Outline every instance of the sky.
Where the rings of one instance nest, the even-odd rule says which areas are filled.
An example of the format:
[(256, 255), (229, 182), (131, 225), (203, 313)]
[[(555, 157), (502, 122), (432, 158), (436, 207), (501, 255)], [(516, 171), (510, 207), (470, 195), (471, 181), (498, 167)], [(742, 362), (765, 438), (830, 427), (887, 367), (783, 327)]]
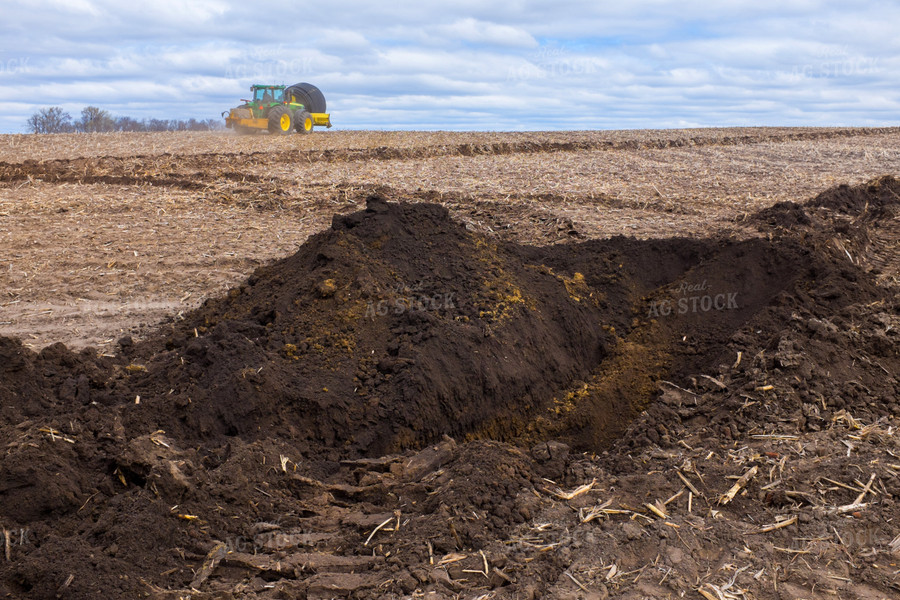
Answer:
[(335, 127), (342, 129), (506, 130), (558, 130), (759, 126), (876, 126), (900, 124), (900, 1), (763, 0), (718, 2), (637, 0), (458, 2), (333, 0), (327, 3), (220, 0), (156, 0), (152, 2), (109, 0), (0, 0), (0, 133), (25, 133), (27, 118), (42, 107), (60, 106), (76, 118), (88, 104), (131, 118), (213, 119), (248, 96), (251, 83), (313, 83), (324, 92)]

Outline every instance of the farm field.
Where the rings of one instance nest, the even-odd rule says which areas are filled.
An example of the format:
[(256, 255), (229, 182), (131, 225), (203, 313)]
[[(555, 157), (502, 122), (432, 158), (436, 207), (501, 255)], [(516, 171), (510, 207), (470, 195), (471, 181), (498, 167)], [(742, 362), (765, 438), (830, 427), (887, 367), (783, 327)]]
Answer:
[(0, 568), (0, 597), (293, 598), (891, 598), (900, 594), (900, 181), (900, 128), (733, 128), (729, 129), (494, 133), (336, 131), (283, 137), (201, 133), (0, 136), (0, 442), (0, 515), (6, 554)]
[(197, 306), (203, 298), (231, 287), (261, 263), (290, 254), (313, 233), (327, 226), (333, 214), (358, 210), (372, 188), (386, 189), (393, 199), (439, 201), (471, 229), (532, 245), (627, 234), (641, 239), (706, 234), (747, 235), (741, 217), (781, 201), (801, 201), (839, 183), (856, 184), (898, 170), (900, 130), (752, 129), (546, 133), (333, 132), (283, 138), (204, 133), (5, 136), (0, 142), (0, 232), (2, 245), (0, 334), (19, 335), (34, 349), (62, 339), (72, 346), (109, 346), (123, 331)]

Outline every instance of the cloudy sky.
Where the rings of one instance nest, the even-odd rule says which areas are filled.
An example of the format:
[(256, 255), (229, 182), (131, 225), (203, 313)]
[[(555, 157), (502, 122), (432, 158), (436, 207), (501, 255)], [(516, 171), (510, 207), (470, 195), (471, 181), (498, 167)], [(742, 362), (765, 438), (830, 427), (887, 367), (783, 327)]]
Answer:
[(541, 1), (523, 0), (491, 4), (482, 0), (381, 2), (342, 0), (320, 3), (165, 0), (146, 2), (111, 0), (0, 0), (0, 132), (24, 132), (27, 117), (43, 106), (62, 106), (75, 118), (86, 104), (102, 107), (117, 116), (212, 119), (247, 95), (250, 84), (313, 82), (325, 92), (336, 128), (493, 130), (658, 128), (738, 125), (895, 125), (900, 123), (900, 3), (895, 1), (761, 0), (721, 2), (637, 0)]

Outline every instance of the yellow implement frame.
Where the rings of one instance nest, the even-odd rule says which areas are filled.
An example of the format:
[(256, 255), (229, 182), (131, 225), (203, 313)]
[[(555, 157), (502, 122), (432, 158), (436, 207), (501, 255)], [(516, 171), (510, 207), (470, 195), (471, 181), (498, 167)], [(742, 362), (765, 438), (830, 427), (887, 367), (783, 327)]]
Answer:
[[(235, 116), (233, 111), (226, 119), (226, 125), (230, 127), (246, 129), (268, 130), (268, 119), (264, 118), (240, 118)], [(314, 126), (323, 126), (329, 128), (332, 126), (329, 113), (311, 113)]]

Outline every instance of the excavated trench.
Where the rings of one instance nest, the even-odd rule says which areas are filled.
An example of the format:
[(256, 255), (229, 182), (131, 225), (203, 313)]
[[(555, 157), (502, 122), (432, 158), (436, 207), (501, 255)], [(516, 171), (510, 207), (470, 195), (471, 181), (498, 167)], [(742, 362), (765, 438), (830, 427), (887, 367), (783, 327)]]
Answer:
[[(654, 398), (661, 380), (680, 382), (716, 365), (726, 341), (760, 311), (800, 288), (818, 288), (851, 277), (855, 294), (822, 294), (836, 305), (874, 290), (873, 284), (831, 259), (825, 238), (799, 234), (740, 241), (680, 238), (644, 241), (618, 238), (547, 247), (524, 247), (469, 232), (437, 204), (393, 204), (373, 195), (364, 211), (334, 218), (331, 229), (312, 237), (295, 255), (261, 269), (222, 298), (212, 299), (144, 344), (123, 343), (119, 358), (98, 360), (53, 345), (36, 358), (7, 340), (6, 376), (27, 374), (6, 393), (22, 400), (4, 407), (25, 417), (55, 403), (115, 407), (140, 401), (120, 416), (128, 436), (160, 428), (196, 445), (215, 445), (237, 435), (246, 441), (276, 435), (312, 449), (327, 448), (342, 456), (384, 454), (422, 446), (444, 437), (534, 441), (554, 437), (584, 450), (602, 450)], [(756, 218), (801, 226), (807, 218), (799, 206), (771, 208)], [(34, 379), (35, 360), (60, 364)]]

